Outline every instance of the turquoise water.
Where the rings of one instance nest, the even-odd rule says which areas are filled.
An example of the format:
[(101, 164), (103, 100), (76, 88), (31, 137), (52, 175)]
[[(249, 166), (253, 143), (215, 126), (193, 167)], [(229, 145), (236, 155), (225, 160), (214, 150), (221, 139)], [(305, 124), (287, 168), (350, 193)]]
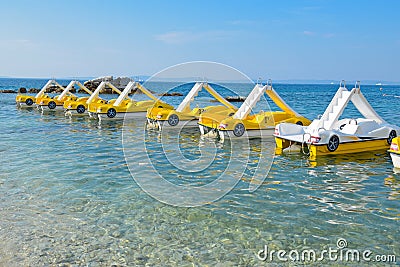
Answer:
[[(247, 165), (245, 175), (230, 193), (219, 200), (206, 206), (192, 208), (174, 207), (161, 203), (144, 193), (131, 177), (124, 156), (122, 144), (122, 125), (118, 123), (101, 124), (88, 118), (68, 119), (61, 114), (41, 115), (37, 110), (19, 110), (15, 107), (13, 94), (0, 94), (0, 152), (1, 158), (0, 187), (0, 266), (46, 266), (50, 265), (95, 266), (123, 266), (146, 265), (191, 266), (195, 265), (248, 266), (272, 264), (258, 260), (256, 253), (266, 245), (271, 249), (314, 249), (320, 251), (329, 247), (335, 248), (338, 238), (346, 238), (349, 248), (364, 250), (369, 249), (375, 254), (395, 254), (399, 265), (400, 253), (400, 175), (395, 173), (389, 157), (385, 151), (324, 159), (314, 164), (307, 161), (306, 157), (296, 153), (275, 158), (271, 170), (260, 188), (251, 194), (248, 190), (249, 178), (254, 173), (256, 164), (251, 162)], [(229, 159), (230, 145), (201, 139), (196, 130), (187, 130), (181, 134), (180, 147), (186, 156), (196, 158), (198, 144), (213, 147), (218, 152), (214, 163), (200, 176), (189, 177), (167, 165), (161, 154), (151, 153), (160, 164), (159, 168), (173, 183), (200, 184), (208, 183), (224, 169)], [(288, 103), (300, 113), (311, 119), (322, 113), (337, 89), (337, 85), (291, 85), (275, 84), (275, 88)], [(382, 93), (377, 86), (362, 86), (363, 92), (380, 115), (389, 122), (400, 124), (399, 103), (400, 87), (384, 85)], [(0, 79), (0, 89), (17, 89), (21, 86), (38, 88), (47, 81)], [(158, 132), (148, 130), (145, 143), (150, 151), (159, 151)], [(250, 161), (257, 158), (260, 141), (250, 141)], [(246, 95), (247, 87), (236, 85), (240, 95)], [(351, 108), (344, 114), (348, 117), (356, 116), (357, 112)], [(154, 84), (150, 89), (162, 90), (165, 84)], [(141, 131), (140, 122), (132, 125), (132, 131)], [(182, 98), (168, 98), (176, 106)], [(326, 262), (322, 264), (342, 265), (344, 262)], [(272, 145), (274, 141), (266, 139), (263, 144)], [(146, 156), (139, 153), (132, 156), (138, 159)], [(290, 261), (287, 265), (302, 265)], [(366, 263), (351, 263), (357, 267)], [(274, 261), (277, 267), (284, 262)], [(132, 148), (139, 144), (131, 143)]]

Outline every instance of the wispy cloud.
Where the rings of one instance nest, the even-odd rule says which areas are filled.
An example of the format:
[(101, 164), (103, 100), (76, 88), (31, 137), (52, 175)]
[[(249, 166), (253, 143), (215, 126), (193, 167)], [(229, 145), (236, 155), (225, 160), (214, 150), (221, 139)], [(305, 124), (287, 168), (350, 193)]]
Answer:
[(311, 31), (306, 30), (302, 32), (304, 33), (303, 34), (307, 36), (312, 36), (316, 35), (316, 33)]
[(3, 50), (22, 50), (31, 49), (37, 47), (37, 44), (30, 40), (26, 39), (0, 39), (0, 48)]
[(188, 32), (184, 32), (174, 31), (173, 32), (169, 32), (161, 34), (155, 36), (155, 39), (164, 43), (169, 44), (179, 44), (187, 42), (194, 38), (194, 35)]
[(233, 31), (212, 31), (200, 32), (180, 31), (172, 31), (161, 34), (155, 35), (154, 38), (158, 41), (168, 44), (181, 44), (188, 43), (204, 39), (213, 40), (220, 40), (228, 38), (234, 35), (236, 33)]

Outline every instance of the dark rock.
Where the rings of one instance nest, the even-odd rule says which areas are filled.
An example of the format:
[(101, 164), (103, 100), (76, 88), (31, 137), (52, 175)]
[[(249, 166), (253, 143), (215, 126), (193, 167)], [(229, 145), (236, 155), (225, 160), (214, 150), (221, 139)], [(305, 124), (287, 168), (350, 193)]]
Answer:
[(100, 93), (107, 94), (112, 94), (113, 92), (114, 91), (110, 88), (106, 88), (102, 89)]
[[(244, 102), (246, 98), (245, 97), (237, 96), (229, 96), (224, 98), (226, 99), (226, 100), (230, 102)], [(211, 102), (218, 102), (218, 100), (214, 99), (212, 99)]]
[(177, 92), (173, 92), (171, 93), (166, 93), (158, 94), (161, 96), (183, 96), (183, 94)]
[[(142, 94), (144, 93), (140, 90), (136, 88), (132, 90), (131, 91), (129, 94), (129, 95), (138, 94)], [(155, 92), (151, 90), (147, 89), (149, 91), (153, 94), (155, 94)]]
[(246, 98), (245, 97), (237, 96), (233, 96), (231, 97), (226, 97), (225, 99), (229, 101), (230, 102), (244, 102)]
[(4, 89), (6, 90), (0, 90), (0, 93), (18, 93), (16, 91), (8, 89)]
[(27, 91), (30, 93), (37, 93), (41, 90), (36, 88), (35, 88), (31, 88)]
[(87, 93), (81, 88), (79, 88), (78, 91), (78, 93)]
[(25, 87), (21, 87), (20, 89), (19, 87), (18, 93), (25, 94), (23, 93), (27, 93), (27, 89)]

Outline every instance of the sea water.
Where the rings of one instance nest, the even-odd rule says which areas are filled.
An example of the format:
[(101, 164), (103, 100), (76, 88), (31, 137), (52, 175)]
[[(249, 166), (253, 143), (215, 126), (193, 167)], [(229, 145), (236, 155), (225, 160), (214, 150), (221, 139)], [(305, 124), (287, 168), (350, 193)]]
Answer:
[[(256, 191), (248, 192), (249, 180), (258, 165), (250, 161), (257, 158), (257, 148), (262, 144), (260, 140), (250, 140), (250, 159), (243, 176), (233, 190), (219, 200), (200, 207), (177, 207), (164, 204), (145, 193), (132, 177), (125, 159), (122, 143), (123, 124), (118, 122), (102, 123), (85, 117), (68, 119), (62, 113), (42, 114), (35, 109), (16, 109), (15, 94), (0, 94), (0, 266), (136, 266), (190, 266), (207, 265), (211, 266), (300, 265), (304, 262), (284, 262), (277, 259), (261, 261), (257, 254), (267, 246), (271, 250), (321, 250), (337, 247), (337, 240), (345, 239), (348, 249), (371, 250), (374, 255), (396, 255), (398, 265), (400, 257), (400, 177), (394, 170), (386, 150), (374, 152), (326, 158), (316, 162), (309, 162), (304, 154), (294, 153), (275, 157), (267, 177)], [(188, 176), (171, 166), (158, 153), (149, 153), (153, 160), (171, 183), (201, 185), (211, 181), (225, 169), (229, 160), (230, 144), (201, 138), (197, 129), (183, 131), (180, 140), (180, 150), (189, 158), (196, 158), (199, 144), (213, 147), (216, 161), (200, 175)], [(297, 85), (275, 84), (274, 88), (288, 104), (301, 114), (312, 119), (323, 113), (339, 85)], [(361, 90), (378, 113), (389, 122), (399, 125), (400, 86), (365, 86)], [(41, 88), (46, 80), (0, 79), (0, 89), (17, 89), (22, 86)], [(154, 152), (159, 150), (159, 132), (147, 131), (145, 135), (147, 149)], [(311, 265), (371, 265), (379, 263), (361, 261), (357, 262), (330, 261), (325, 259), (321, 262), (305, 262)], [(170, 89), (168, 84), (154, 84), (146, 86), (159, 92)], [(246, 96), (251, 87), (235, 85), (239, 95)], [(357, 111), (351, 105), (344, 115), (350, 118), (358, 116)], [(165, 100), (177, 106), (184, 97), (166, 97)], [(143, 128), (140, 122), (132, 126), (132, 132)], [(135, 171), (146, 173), (148, 166), (139, 167)], [(269, 146), (273, 145), (273, 138), (262, 141)], [(139, 151), (133, 158), (139, 159), (146, 156)], [(267, 105), (261, 103), (258, 110), (267, 110)], [(204, 102), (210, 101), (206, 95), (200, 95)], [(186, 92), (190, 87), (172, 90)], [(131, 148), (140, 144), (130, 143)]]

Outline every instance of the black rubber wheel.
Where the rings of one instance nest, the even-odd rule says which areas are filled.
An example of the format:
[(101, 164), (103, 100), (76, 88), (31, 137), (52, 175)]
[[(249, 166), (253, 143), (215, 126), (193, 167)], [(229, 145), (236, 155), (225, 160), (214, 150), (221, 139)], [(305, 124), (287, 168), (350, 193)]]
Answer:
[(26, 99), (25, 103), (27, 103), (25, 104), (29, 106), (33, 105), (33, 100), (31, 98), (27, 98), (29, 99)]
[(178, 115), (174, 114), (173, 114), (169, 116), (168, 121), (169, 125), (174, 126), (175, 126), (179, 123), (179, 119)]
[(339, 137), (336, 135), (332, 135), (334, 136), (331, 136), (328, 142), (327, 147), (330, 152), (332, 152), (336, 151), (339, 146)]
[(110, 108), (109, 110), (108, 108), (107, 115), (109, 118), (114, 118), (115, 117), (117, 113), (115, 109), (114, 108)]
[(391, 144), (392, 140), (397, 137), (397, 134), (395, 130), (391, 130), (389, 134), (389, 136), (387, 140), (388, 144)]
[(303, 126), (303, 123), (301, 121), (297, 121), (296, 124), (302, 126)]
[(85, 112), (86, 108), (85, 109), (84, 105), (78, 105), (76, 110), (77, 112), (77, 113), (81, 114)]
[(245, 128), (243, 124), (241, 123), (237, 123), (239, 124), (236, 124), (234, 128), (233, 133), (236, 137), (240, 137), (244, 134), (245, 130)]
[(56, 103), (54, 101), (50, 101), (48, 104), (49, 109), (55, 109), (56, 107)]

